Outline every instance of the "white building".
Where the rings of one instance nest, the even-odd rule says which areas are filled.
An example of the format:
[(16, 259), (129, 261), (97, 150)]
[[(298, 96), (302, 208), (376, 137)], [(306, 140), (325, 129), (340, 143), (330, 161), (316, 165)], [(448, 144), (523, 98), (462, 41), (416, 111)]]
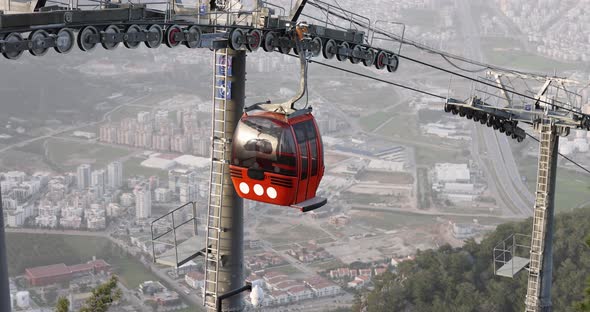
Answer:
[(185, 276), (185, 281), (188, 285), (194, 289), (200, 289), (204, 287), (204, 276), (202, 273), (194, 271), (190, 271), (192, 272), (188, 272)]
[(313, 298), (313, 291), (304, 286), (297, 286), (292, 288), (291, 288), (287, 291), (289, 294), (290, 301), (294, 302), (299, 301), (305, 300)]
[(139, 186), (134, 190), (136, 209), (136, 219), (143, 219), (151, 217), (152, 205), (151, 191), (146, 187)]
[(316, 277), (308, 280), (304, 280), (304, 282), (313, 292), (316, 297), (321, 297), (334, 296), (340, 294), (342, 290), (340, 286), (326, 279), (320, 277)]
[(57, 216), (54, 215), (50, 216), (46, 216), (37, 216), (35, 219), (37, 225), (41, 227), (48, 227), (53, 228), (57, 227)]
[(404, 162), (400, 161), (391, 161), (372, 159), (369, 163), (367, 167), (368, 170), (375, 171), (384, 172), (382, 171), (396, 172), (400, 172), (404, 171)]
[(156, 188), (154, 192), (154, 198), (156, 202), (166, 203), (171, 201), (171, 192), (169, 189), (165, 188)]
[(106, 215), (109, 217), (118, 217), (122, 216), (125, 211), (125, 208), (121, 207), (121, 205), (114, 203), (109, 203), (106, 208)]
[(151, 113), (146, 111), (142, 111), (137, 114), (137, 121), (140, 123), (148, 123), (151, 119)]
[(439, 182), (470, 182), (470, 171), (467, 164), (438, 163), (435, 166), (435, 180)]
[(60, 226), (64, 228), (68, 228), (77, 229), (81, 227), (82, 225), (82, 217), (73, 215), (68, 216), (60, 218)]
[(133, 205), (135, 200), (134, 194), (130, 193), (123, 193), (120, 197), (120, 204), (124, 207), (129, 207)]
[(189, 202), (196, 201), (197, 199), (198, 192), (197, 185), (195, 184), (181, 184), (179, 191), (180, 202), (184, 204)]
[(94, 207), (87, 212), (86, 214), (87, 228), (91, 230), (97, 230), (104, 229), (106, 226), (106, 222), (105, 209), (100, 206), (98, 207)]
[(6, 181), (16, 183), (23, 183), (26, 177), (26, 173), (21, 171), (10, 171), (5, 173), (4, 174), (4, 179), (5, 177)]
[(11, 211), (7, 212), (6, 224), (10, 227), (19, 227), (23, 225), (24, 223), (24, 213), (21, 209), (20, 211)]
[(98, 187), (104, 189), (107, 179), (106, 173), (104, 169), (98, 169), (100, 170), (96, 170), (92, 171), (91, 176), (91, 186), (96, 187)]
[(119, 161), (115, 161), (111, 163), (110, 163), (107, 168), (107, 179), (109, 188), (114, 189), (118, 189), (123, 186), (123, 166), (121, 162)]
[(90, 165), (86, 164), (81, 164), (77, 169), (77, 184), (79, 189), (85, 189), (89, 187), (91, 182), (91, 169)]

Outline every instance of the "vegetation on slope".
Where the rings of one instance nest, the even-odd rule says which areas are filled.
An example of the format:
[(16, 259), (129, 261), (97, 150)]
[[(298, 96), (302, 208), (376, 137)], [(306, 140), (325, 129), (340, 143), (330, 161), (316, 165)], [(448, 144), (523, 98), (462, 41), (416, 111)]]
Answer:
[[(419, 251), (415, 260), (402, 263), (395, 274), (386, 274), (375, 278), (375, 289), (363, 294), (356, 303), (352, 311), (382, 312), (389, 311), (442, 311), (473, 312), (488, 311), (519, 312), (524, 310), (527, 275), (525, 270), (512, 279), (493, 275), (492, 257), (493, 249), (496, 244), (514, 233), (531, 233), (531, 219), (520, 223), (510, 223), (499, 226), (496, 231), (487, 236), (479, 245), (471, 239), (461, 248), (453, 248), (445, 245), (438, 250)], [(552, 301), (555, 311), (571, 312), (578, 311), (581, 305), (575, 303), (583, 300), (585, 281), (590, 271), (590, 248), (584, 241), (590, 231), (590, 209), (580, 209), (569, 213), (556, 216), (553, 256), (554, 263)]]

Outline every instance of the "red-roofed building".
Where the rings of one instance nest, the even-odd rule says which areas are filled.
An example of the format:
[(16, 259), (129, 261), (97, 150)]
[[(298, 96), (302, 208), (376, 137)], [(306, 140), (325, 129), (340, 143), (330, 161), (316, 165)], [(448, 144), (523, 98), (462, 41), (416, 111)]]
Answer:
[(313, 292), (309, 289), (302, 285), (301, 285), (290, 288), (288, 291), (291, 301), (299, 301), (313, 298)]
[(278, 276), (287, 276), (286, 274), (276, 271), (270, 271), (264, 274), (264, 278), (267, 282), (270, 278), (271, 279)]
[(371, 279), (371, 277), (367, 275), (360, 275), (362, 276), (357, 276), (354, 280), (348, 283), (348, 287), (353, 288), (357, 288), (357, 289), (362, 287), (369, 283)]
[(265, 281), (268, 285), (272, 285), (280, 283), (285, 281), (289, 281), (290, 280), (288, 276), (282, 275), (281, 275), (265, 280)]
[(330, 281), (324, 278), (318, 276), (310, 279), (304, 280), (305, 284), (310, 287), (316, 297), (322, 297), (333, 296), (341, 293), (341, 287)]
[(303, 286), (303, 284), (299, 282), (292, 280), (286, 280), (279, 283), (273, 284), (268, 284), (272, 289), (279, 290), (287, 291), (294, 287)]
[(279, 305), (286, 304), (289, 302), (289, 295), (287, 292), (283, 291), (274, 291), (270, 293), (271, 298), (273, 298), (273, 300), (272, 304), (273, 304)]
[(372, 274), (372, 269), (370, 268), (366, 269), (359, 269), (359, 275), (362, 276), (371, 276)]
[(377, 267), (379, 268), (375, 268), (375, 275), (380, 275), (388, 271), (389, 270), (385, 267)]
[(357, 276), (358, 274), (358, 270), (356, 269), (351, 269), (344, 267), (332, 270), (329, 272), (330, 278), (335, 279), (348, 278), (352, 277), (353, 278)]
[(62, 263), (60, 264), (30, 268), (25, 269), (25, 277), (29, 284), (33, 286), (42, 286), (71, 280), (72, 278), (90, 273), (110, 273), (110, 265), (102, 259), (90, 261), (87, 263), (68, 266)]
[(30, 268), (25, 269), (25, 277), (29, 284), (33, 286), (42, 286), (50, 284), (58, 283), (70, 280), (71, 276), (71, 272), (65, 264), (61, 263), (62, 264), (57, 264), (45, 266)]

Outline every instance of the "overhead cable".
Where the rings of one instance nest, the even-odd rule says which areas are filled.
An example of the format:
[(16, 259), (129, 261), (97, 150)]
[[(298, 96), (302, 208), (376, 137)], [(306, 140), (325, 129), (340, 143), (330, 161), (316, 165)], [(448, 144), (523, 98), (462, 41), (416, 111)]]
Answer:
[[(344, 72), (384, 83), (402, 88), (419, 93), (434, 97), (441, 99), (446, 99), (446, 96), (439, 95), (426, 91), (404, 85), (385, 80), (357, 72), (332, 65), (321, 62), (315, 61), (310, 61), (310, 63), (313, 63)], [(558, 152), (559, 155), (568, 161), (572, 163), (584, 171), (590, 174), (590, 169), (586, 168), (570, 158)], [(537, 138), (527, 132), (526, 131), (526, 135), (533, 139), (534, 141), (539, 142)]]

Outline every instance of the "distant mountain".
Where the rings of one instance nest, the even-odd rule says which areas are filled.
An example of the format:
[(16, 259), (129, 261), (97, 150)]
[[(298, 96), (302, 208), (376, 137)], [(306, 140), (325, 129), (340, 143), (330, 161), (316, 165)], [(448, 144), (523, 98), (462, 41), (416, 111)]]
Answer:
[[(444, 246), (437, 250), (420, 251), (414, 261), (402, 262), (396, 274), (386, 274), (375, 279), (375, 290), (362, 294), (352, 311), (382, 312), (391, 311), (403, 312), (408, 311), (431, 312), (438, 311), (474, 312), (485, 311), (520, 312), (524, 310), (527, 275), (525, 270), (512, 279), (493, 275), (492, 260), (493, 246), (514, 233), (530, 234), (531, 219), (518, 223), (510, 223), (499, 226), (496, 231), (490, 234), (479, 244), (469, 240), (461, 249)], [(552, 296), (554, 311), (567, 312), (575, 312), (572, 303), (582, 299), (586, 280), (590, 275), (590, 249), (585, 243), (585, 239), (590, 233), (590, 207), (556, 216), (556, 229), (554, 243), (553, 291)]]

